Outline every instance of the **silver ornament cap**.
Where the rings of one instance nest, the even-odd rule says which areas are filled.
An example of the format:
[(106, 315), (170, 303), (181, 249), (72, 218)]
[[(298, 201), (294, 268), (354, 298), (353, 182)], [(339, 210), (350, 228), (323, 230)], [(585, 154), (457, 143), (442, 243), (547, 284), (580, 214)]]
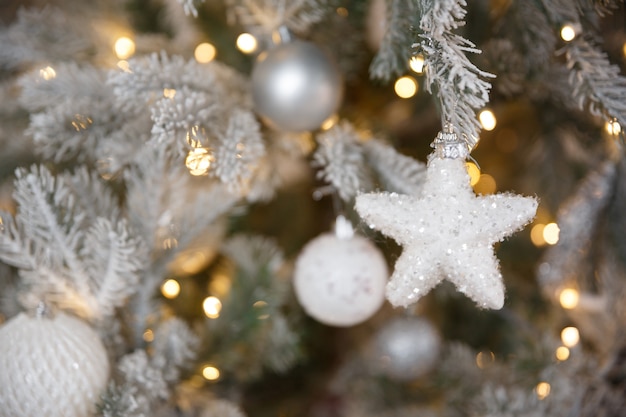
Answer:
[(322, 123), (336, 112), (340, 105), (343, 95), (343, 84), (340, 71), (329, 55), (313, 43), (297, 40), (283, 43), (259, 55), (253, 69), (251, 77), (253, 98), (255, 109), (271, 127), (286, 131), (299, 132), (317, 129)]
[(458, 138), (458, 136), (454, 131), (451, 125), (446, 124), (443, 130), (439, 132), (431, 145), (435, 149), (434, 154), (440, 159), (466, 159), (469, 155), (469, 150), (466, 142)]

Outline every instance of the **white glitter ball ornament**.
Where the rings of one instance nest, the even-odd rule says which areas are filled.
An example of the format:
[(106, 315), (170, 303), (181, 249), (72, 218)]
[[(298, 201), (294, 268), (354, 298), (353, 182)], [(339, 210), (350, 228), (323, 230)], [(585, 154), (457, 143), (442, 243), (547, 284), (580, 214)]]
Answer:
[(319, 236), (307, 244), (299, 256), (295, 265), (294, 285), (297, 298), (304, 309), (309, 315), (322, 323), (333, 326), (351, 326), (365, 321), (378, 311), (385, 299), (385, 290), (388, 274), (386, 262), (379, 250), (366, 238), (359, 236), (342, 238), (330, 233)]
[(388, 300), (395, 306), (407, 306), (414, 303), (444, 279), (453, 282), (458, 290), (472, 299), (482, 308), (501, 309), (504, 303), (504, 287), (493, 245), (521, 228), (533, 219), (538, 205), (536, 198), (518, 196), (508, 193), (483, 196), (476, 196), (471, 187), (465, 163), (467, 145), (453, 139), (457, 136), (452, 133), (440, 134), (435, 141), (435, 152), (429, 159), (425, 184), (419, 196), (401, 195), (394, 193), (370, 193), (357, 196), (355, 207), (360, 216), (374, 228), (391, 237), (403, 246), (403, 252), (395, 264), (394, 271), (386, 291)]
[(441, 344), (441, 339), (437, 331), (427, 320), (415, 317), (408, 318), (394, 319), (382, 329), (376, 336), (373, 349), (374, 357), (373, 363), (377, 371), (391, 378), (398, 380), (411, 380), (421, 377), (434, 368), (440, 354)]
[(97, 333), (84, 322), (74, 317), (61, 313), (52, 318), (38, 316), (34, 317), (21, 313), (4, 324), (0, 329), (0, 415), (15, 417), (86, 417), (95, 414), (95, 405), (108, 380), (109, 374), (109, 361), (104, 347)]
[(290, 42), (283, 43), (259, 55), (251, 74), (252, 92), (255, 109), (270, 125), (280, 130), (297, 132), (316, 129), (327, 119), (336, 112), (341, 102), (343, 90), (341, 73), (329, 55), (313, 43), (295, 40)]

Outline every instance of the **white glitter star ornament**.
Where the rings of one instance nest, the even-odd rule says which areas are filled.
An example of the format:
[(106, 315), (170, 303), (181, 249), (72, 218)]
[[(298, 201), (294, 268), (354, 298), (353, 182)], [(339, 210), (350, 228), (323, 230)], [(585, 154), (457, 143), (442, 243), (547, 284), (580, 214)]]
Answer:
[(359, 214), (371, 227), (396, 240), (404, 249), (396, 263), (393, 274), (386, 288), (386, 296), (392, 305), (405, 307), (415, 302), (443, 280), (448, 280), (455, 284), (456, 288), (484, 308), (499, 309), (504, 305), (504, 287), (493, 245), (523, 227), (533, 219), (537, 208), (537, 199), (506, 193), (483, 196), (476, 196), (471, 188), (465, 162), (469, 153), (466, 144), (458, 139), (455, 133), (448, 131), (439, 133), (432, 146), (436, 149), (429, 158), (425, 183), (420, 196), (402, 195), (394, 193), (368, 193), (357, 196), (355, 208)]

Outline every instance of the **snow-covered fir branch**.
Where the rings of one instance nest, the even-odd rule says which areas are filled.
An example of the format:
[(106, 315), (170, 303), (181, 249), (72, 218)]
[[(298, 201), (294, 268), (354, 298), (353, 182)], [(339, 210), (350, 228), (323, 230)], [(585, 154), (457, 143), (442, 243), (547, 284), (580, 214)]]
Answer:
[(371, 78), (388, 81), (394, 76), (401, 75), (406, 71), (409, 59), (412, 53), (410, 48), (414, 38), (414, 30), (417, 26), (418, 22), (416, 18), (417, 14), (416, 2), (413, 0), (391, 0), (386, 2), (385, 33), (380, 46), (375, 57), (370, 65), (369, 72)]
[(615, 118), (622, 126), (626, 126), (626, 77), (620, 74), (620, 68), (609, 62), (607, 55), (581, 36), (575, 39), (564, 48), (567, 66), (570, 71), (569, 81), (573, 88), (572, 95), (582, 110), (587, 109), (594, 115), (606, 118)]
[(226, 0), (232, 20), (236, 20), (250, 32), (262, 39), (267, 39), (269, 35), (283, 26), (298, 33), (306, 32), (308, 28), (322, 20), (328, 11), (328, 6), (331, 0)]
[(365, 155), (369, 164), (377, 174), (379, 181), (383, 189), (393, 192), (397, 192), (405, 194), (419, 195), (426, 175), (426, 165), (418, 160), (404, 155), (400, 153), (392, 146), (378, 139), (372, 139), (364, 143), (364, 147)]
[[(54, 175), (44, 167), (34, 165), (30, 170), (22, 169), (17, 172), (14, 197), (18, 206), (18, 212), (14, 220), (7, 216), (3, 216), (4, 232), (0, 235), (2, 260), (22, 270), (22, 276), (30, 294), (23, 301), (29, 305), (41, 301), (76, 310), (80, 314), (92, 319), (101, 319), (111, 315), (135, 290), (142, 259), (143, 243), (129, 234), (124, 222), (115, 218), (117, 210), (113, 209), (106, 215), (112, 215), (112, 219), (103, 216), (114, 200), (110, 191), (97, 184), (97, 178), (79, 169), (75, 175), (67, 174)], [(77, 194), (90, 187), (101, 192), (100, 196), (94, 197), (90, 194)]]
[(372, 180), (365, 163), (363, 148), (357, 132), (347, 121), (334, 126), (329, 130), (317, 135), (318, 148), (313, 155), (313, 166), (319, 169), (316, 176), (330, 185), (342, 200), (348, 201), (354, 198), (359, 191), (371, 189)]
[(472, 42), (452, 32), (465, 24), (466, 0), (447, 0), (443, 1), (421, 0), (419, 6), (421, 14), (420, 27), (422, 40), (419, 45), (426, 58), (426, 84), (428, 91), (436, 94), (441, 106), (442, 124), (449, 123), (471, 148), (475, 146), (479, 138), (480, 125), (475, 113), (488, 103), (491, 84), (485, 80), (495, 75), (481, 70), (469, 60), (465, 53), (481, 53)]
[(38, 9), (19, 9), (16, 23), (6, 28), (0, 28), (0, 42), (3, 46), (0, 50), (0, 68), (11, 70), (34, 63), (47, 63), (87, 58), (89, 51), (93, 46), (90, 41), (92, 38), (80, 19), (75, 19), (63, 10), (51, 6)]

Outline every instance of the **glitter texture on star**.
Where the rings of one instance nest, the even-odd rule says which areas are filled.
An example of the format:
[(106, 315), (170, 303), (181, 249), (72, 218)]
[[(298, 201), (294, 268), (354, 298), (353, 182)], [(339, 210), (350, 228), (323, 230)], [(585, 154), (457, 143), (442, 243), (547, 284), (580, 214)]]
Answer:
[(483, 196), (476, 196), (470, 186), (469, 178), (463, 159), (444, 159), (432, 157), (428, 164), (426, 181), (420, 197), (393, 193), (368, 193), (357, 196), (355, 208), (359, 214), (371, 227), (396, 240), (404, 249), (396, 263), (393, 274), (386, 288), (386, 296), (392, 305), (405, 307), (415, 302), (445, 279), (451, 281), (459, 291), (475, 301), (482, 308), (499, 309), (503, 307), (505, 290), (493, 245), (523, 227), (533, 219), (537, 208), (537, 199), (506, 193)]

